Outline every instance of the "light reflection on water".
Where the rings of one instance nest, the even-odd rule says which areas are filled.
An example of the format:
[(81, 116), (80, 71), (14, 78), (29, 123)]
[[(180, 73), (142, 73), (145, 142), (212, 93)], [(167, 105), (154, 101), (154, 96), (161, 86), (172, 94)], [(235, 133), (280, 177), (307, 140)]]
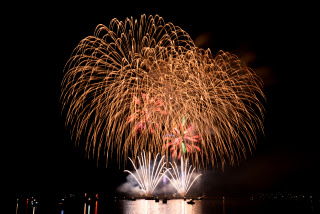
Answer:
[(168, 199), (167, 204), (163, 204), (161, 201), (157, 203), (156, 204), (154, 200), (138, 200), (134, 201), (119, 201), (119, 207), (122, 207), (121, 213), (127, 214), (131, 213), (138, 214), (168, 214), (172, 213), (181, 214), (198, 213), (202, 213), (202, 201), (198, 201), (193, 205), (189, 205), (186, 201), (182, 200), (169, 200)]
[(16, 214), (24, 213), (27, 214), (38, 214), (37, 207), (36, 205), (29, 205), (29, 202), (28, 202), (23, 206), (19, 203), (16, 204)]
[(306, 203), (300, 203), (293, 201), (274, 201), (276, 202), (267, 201), (229, 200), (195, 200), (195, 204), (191, 205), (181, 199), (176, 199), (168, 200), (166, 204), (164, 204), (161, 199), (158, 203), (152, 200), (137, 199), (136, 201), (125, 200), (109, 201), (98, 201), (84, 202), (80, 200), (76, 203), (60, 206), (41, 207), (41, 203), (37, 206), (33, 206), (29, 203), (17, 203), (16, 214), (47, 214), (47, 210), (56, 210), (55, 214), (107, 214), (111, 213), (132, 214), (196, 214), (205, 214), (209, 213), (222, 214), (253, 214), (260, 213), (258, 214), (282, 213), (280, 214), (288, 213), (292, 214), (303, 213), (317, 213), (312, 210), (319, 210), (318, 203), (314, 209), (315, 205)]
[[(107, 213), (140, 214), (168, 214), (172, 213), (179, 214), (202, 213), (206, 213), (203, 209), (202, 205), (208, 206), (205, 200), (201, 201), (196, 201), (194, 205), (187, 204), (187, 201), (181, 200), (168, 200), (165, 205), (160, 199), (160, 202), (156, 202), (153, 200), (149, 200), (139, 199), (135, 201), (125, 200), (120, 200), (116, 202), (111, 205), (107, 206), (105, 210), (98, 208), (98, 201), (91, 203), (82, 203), (82, 209), (79, 207), (68, 208), (66, 211), (64, 207), (60, 207), (57, 211), (57, 214), (68, 214), (79, 213), (79, 211), (82, 210), (80, 213), (87, 214), (103, 214)], [(27, 204), (26, 206), (22, 206), (17, 203), (16, 214), (24, 213), (25, 214), (42, 214), (42, 212), (38, 212), (37, 206), (31, 206)], [(221, 211), (217, 213), (226, 214)]]

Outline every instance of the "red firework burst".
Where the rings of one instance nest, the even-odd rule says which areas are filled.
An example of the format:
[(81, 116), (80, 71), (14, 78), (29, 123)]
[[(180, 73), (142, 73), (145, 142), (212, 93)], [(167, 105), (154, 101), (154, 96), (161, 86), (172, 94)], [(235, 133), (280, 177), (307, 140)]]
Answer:
[(146, 129), (153, 133), (155, 128), (159, 126), (157, 122), (154, 119), (153, 114), (156, 113), (163, 114), (167, 114), (167, 113), (164, 109), (164, 102), (160, 99), (150, 98), (150, 95), (142, 92), (141, 95), (142, 99), (138, 98), (137, 96), (133, 96), (133, 101), (135, 108), (135, 112), (129, 116), (128, 115), (127, 122), (127, 123), (134, 122), (135, 122), (135, 124), (132, 129), (134, 132), (139, 133)]
[(164, 146), (165, 149), (171, 147), (170, 150), (172, 157), (176, 158), (178, 154), (178, 159), (180, 159), (181, 155), (186, 153), (186, 152), (190, 153), (196, 150), (200, 151), (200, 148), (196, 145), (193, 143), (199, 142), (201, 139), (200, 135), (197, 133), (195, 127), (192, 125), (188, 125), (186, 128), (185, 125), (186, 122), (184, 117), (183, 120), (180, 124), (178, 128), (176, 127), (173, 128), (173, 134), (169, 134), (164, 136), (164, 139), (167, 139), (171, 141)]

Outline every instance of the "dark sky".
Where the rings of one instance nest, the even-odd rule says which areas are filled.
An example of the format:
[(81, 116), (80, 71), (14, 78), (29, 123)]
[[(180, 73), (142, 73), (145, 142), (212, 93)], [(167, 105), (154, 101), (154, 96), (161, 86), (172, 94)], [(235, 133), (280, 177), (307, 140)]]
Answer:
[(212, 194), (229, 193), (244, 193), (256, 191), (298, 191), (319, 192), (319, 167), (320, 159), (318, 131), (317, 94), (317, 86), (315, 82), (318, 66), (313, 65), (313, 57), (317, 51), (313, 38), (314, 20), (315, 16), (312, 12), (312, 6), (280, 5), (270, 3), (248, 4), (207, 4), (195, 2), (177, 6), (162, 1), (155, 5), (147, 5), (136, 2), (132, 5), (118, 4), (94, 4), (89, 1), (70, 6), (62, 5), (22, 5), (13, 13), (15, 18), (6, 32), (10, 39), (8, 43), (11, 47), (9, 53), (12, 60), (9, 71), (13, 78), (9, 81), (8, 90), (10, 94), (9, 102), (5, 102), (11, 115), (9, 125), (10, 152), (14, 154), (8, 161), (13, 163), (14, 172), (12, 176), (15, 180), (15, 191), (113, 191), (125, 178), (124, 173), (120, 170), (115, 162), (106, 169), (102, 163), (97, 167), (96, 160), (86, 158), (82, 147), (75, 147), (64, 125), (65, 118), (61, 114), (61, 104), (59, 103), (60, 87), (64, 66), (74, 48), (80, 40), (93, 33), (96, 25), (109, 23), (112, 18), (124, 19), (131, 16), (138, 19), (142, 13), (149, 15), (159, 14), (167, 22), (171, 22), (185, 30), (202, 48), (210, 48), (214, 53), (221, 49), (237, 54), (249, 64), (261, 77), (265, 83), (264, 91), (267, 96), (265, 126), (265, 136), (260, 138), (256, 150), (247, 159), (240, 162), (239, 166), (227, 167), (223, 173), (218, 169), (213, 172), (209, 170), (203, 178), (207, 191)]

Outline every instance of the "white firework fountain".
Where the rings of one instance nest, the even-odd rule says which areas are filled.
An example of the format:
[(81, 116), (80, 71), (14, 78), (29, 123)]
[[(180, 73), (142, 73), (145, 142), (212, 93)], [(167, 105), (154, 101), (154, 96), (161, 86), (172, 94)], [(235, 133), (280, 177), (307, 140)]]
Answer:
[(136, 174), (136, 175), (128, 170), (124, 170), (124, 172), (127, 172), (133, 176), (137, 182), (144, 193), (145, 197), (150, 197), (157, 186), (162, 179), (162, 178), (169, 169), (164, 168), (166, 162), (164, 162), (164, 156), (163, 155), (157, 165), (157, 160), (159, 153), (157, 154), (155, 159), (154, 160), (153, 166), (151, 166), (151, 155), (149, 151), (149, 159), (146, 158), (146, 156), (145, 151), (141, 152), (141, 161), (138, 155), (137, 157), (139, 164), (139, 168), (138, 170), (136, 166), (130, 157), (129, 158), (129, 159), (134, 167)]
[(192, 169), (192, 164), (187, 171), (188, 161), (188, 160), (183, 161), (183, 156), (181, 156), (181, 160), (180, 173), (178, 167), (176, 163), (172, 164), (173, 163), (169, 162), (172, 168), (173, 173), (171, 173), (170, 168), (165, 170), (170, 174), (170, 178), (166, 175), (165, 175), (180, 195), (180, 196), (185, 197), (190, 188), (193, 184), (201, 175), (201, 174), (198, 175), (191, 181), (195, 168)]

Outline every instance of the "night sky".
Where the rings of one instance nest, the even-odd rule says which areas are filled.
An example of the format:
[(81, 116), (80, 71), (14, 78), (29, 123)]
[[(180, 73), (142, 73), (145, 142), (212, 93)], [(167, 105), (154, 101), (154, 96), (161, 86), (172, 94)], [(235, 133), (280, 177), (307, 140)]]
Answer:
[(256, 5), (244, 4), (211, 4), (195, 2), (177, 6), (162, 1), (155, 5), (145, 5), (136, 2), (132, 5), (118, 4), (97, 4), (89, 1), (72, 5), (22, 5), (14, 12), (15, 18), (6, 33), (13, 41), (9, 42), (10, 66), (8, 72), (11, 77), (6, 86), (10, 94), (8, 101), (3, 103), (9, 110), (8, 132), (3, 134), (10, 135), (2, 144), (8, 144), (13, 155), (9, 159), (12, 179), (15, 192), (26, 191), (64, 192), (73, 191), (104, 191), (113, 194), (114, 189), (125, 180), (126, 175), (115, 160), (106, 169), (104, 163), (97, 165), (96, 159), (86, 159), (83, 146), (76, 147), (64, 125), (65, 117), (61, 114), (60, 87), (64, 66), (74, 49), (81, 39), (93, 34), (96, 25), (101, 24), (108, 25), (112, 18), (124, 19), (132, 16), (138, 20), (141, 14), (152, 15), (159, 14), (167, 22), (171, 22), (189, 33), (196, 43), (203, 48), (210, 48), (214, 54), (219, 50), (229, 51), (236, 54), (255, 70), (265, 83), (264, 90), (267, 99), (266, 103), (265, 134), (260, 136), (256, 150), (237, 166), (227, 166), (223, 172), (219, 169), (208, 169), (207, 175), (202, 178), (203, 185), (200, 189), (208, 194), (243, 194), (262, 191), (287, 191), (320, 193), (319, 170), (320, 157), (318, 131), (318, 113), (316, 76), (319, 72), (312, 58), (316, 53), (313, 30), (315, 26), (315, 15), (311, 12), (312, 6), (288, 5), (280, 5), (269, 3), (260, 3)]

